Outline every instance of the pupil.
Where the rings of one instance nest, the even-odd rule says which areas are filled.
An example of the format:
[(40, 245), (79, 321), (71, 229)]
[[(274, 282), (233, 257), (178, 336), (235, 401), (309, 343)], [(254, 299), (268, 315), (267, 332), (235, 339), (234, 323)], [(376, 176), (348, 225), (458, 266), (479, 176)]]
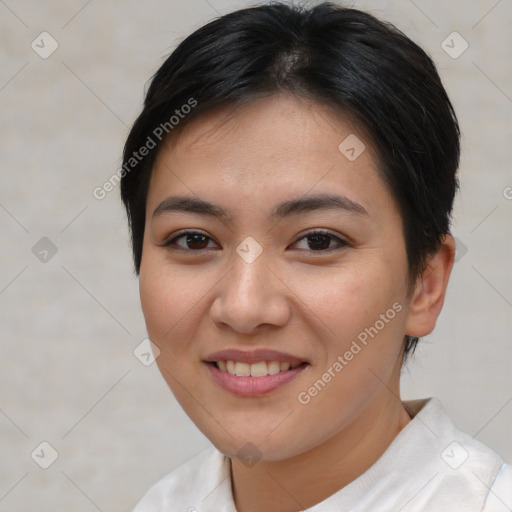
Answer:
[(328, 248), (329, 244), (329, 237), (326, 235), (319, 234), (317, 235), (312, 235), (309, 237), (307, 237), (311, 240), (309, 241), (314, 240), (313, 244), (317, 244), (319, 243), (319, 239), (323, 238), (324, 242), (324, 244), (320, 243), (321, 247), (316, 246), (311, 248), (315, 249), (313, 248), (319, 249), (323, 249)]
[[(191, 248), (201, 249), (204, 248), (204, 242), (206, 237), (204, 235), (198, 234), (187, 235), (187, 246), (188, 244), (190, 249)], [(190, 243), (194, 246), (194, 244), (198, 244), (201, 245), (201, 241), (198, 241), (199, 237), (203, 239), (203, 246), (199, 247), (195, 246), (196, 247), (190, 247)]]

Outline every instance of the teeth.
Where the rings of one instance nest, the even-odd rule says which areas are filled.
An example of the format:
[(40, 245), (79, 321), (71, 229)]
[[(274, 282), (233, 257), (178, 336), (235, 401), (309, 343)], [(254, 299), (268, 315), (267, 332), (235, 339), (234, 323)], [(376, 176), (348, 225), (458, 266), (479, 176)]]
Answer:
[(227, 363), (226, 364), (228, 373), (235, 375), (235, 362), (231, 361), (227, 361)]
[(280, 363), (277, 361), (272, 361), (267, 363), (267, 368), (268, 374), (274, 374), (279, 373), (280, 369)]
[[(253, 377), (260, 377), (265, 376), (268, 374), (267, 367), (267, 363), (263, 361), (261, 362), (255, 363), (250, 365), (250, 375)], [(238, 362), (237, 365), (239, 364)]]
[(217, 365), (220, 370), (227, 372), (232, 375), (243, 376), (261, 377), (278, 373), (281, 371), (286, 371), (294, 368), (300, 365), (300, 363), (294, 363), (274, 361), (262, 361), (252, 364), (232, 361), (228, 360), (229, 361), (217, 361)]
[(237, 362), (236, 361), (235, 370), (235, 374), (238, 376), (250, 376), (251, 372), (251, 366), (253, 366), (247, 363)]

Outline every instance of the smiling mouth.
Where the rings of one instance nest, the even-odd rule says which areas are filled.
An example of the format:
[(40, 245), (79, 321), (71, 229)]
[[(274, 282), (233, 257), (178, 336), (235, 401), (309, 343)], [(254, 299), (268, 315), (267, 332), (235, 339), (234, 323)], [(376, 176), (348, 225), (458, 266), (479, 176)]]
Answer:
[(300, 366), (304, 366), (308, 363), (296, 363), (273, 361), (262, 361), (250, 364), (251, 363), (240, 362), (229, 360), (221, 360), (211, 362), (209, 363), (223, 372), (233, 375), (243, 377), (264, 377), (268, 375), (273, 375), (293, 369)]

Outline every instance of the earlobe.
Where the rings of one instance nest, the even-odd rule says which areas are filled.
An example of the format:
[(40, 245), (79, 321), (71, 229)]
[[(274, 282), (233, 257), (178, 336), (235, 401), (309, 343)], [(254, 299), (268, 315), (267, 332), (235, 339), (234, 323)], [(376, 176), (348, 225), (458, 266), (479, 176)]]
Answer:
[(455, 243), (453, 237), (448, 234), (444, 235), (442, 243), (438, 251), (428, 259), (427, 265), (421, 276), (418, 277), (416, 284), (409, 306), (408, 316), (405, 327), (407, 335), (418, 337), (424, 336), (432, 332), (442, 308), (451, 271), (453, 266), (455, 255)]

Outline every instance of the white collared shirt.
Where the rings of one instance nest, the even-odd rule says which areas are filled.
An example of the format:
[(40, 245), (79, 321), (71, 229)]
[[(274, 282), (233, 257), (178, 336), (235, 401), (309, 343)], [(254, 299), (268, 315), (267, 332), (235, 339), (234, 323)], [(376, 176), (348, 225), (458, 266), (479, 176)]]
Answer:
[[(366, 471), (346, 486), (304, 512), (502, 512), (512, 512), (512, 465), (503, 463), (502, 459), (488, 447), (456, 428), (447, 415), (437, 398), (403, 402), (412, 419), (399, 433), (380, 458)], [(230, 472), (230, 460), (213, 446), (197, 455), (154, 484), (139, 502), (133, 512), (236, 512), (232, 494)]]

